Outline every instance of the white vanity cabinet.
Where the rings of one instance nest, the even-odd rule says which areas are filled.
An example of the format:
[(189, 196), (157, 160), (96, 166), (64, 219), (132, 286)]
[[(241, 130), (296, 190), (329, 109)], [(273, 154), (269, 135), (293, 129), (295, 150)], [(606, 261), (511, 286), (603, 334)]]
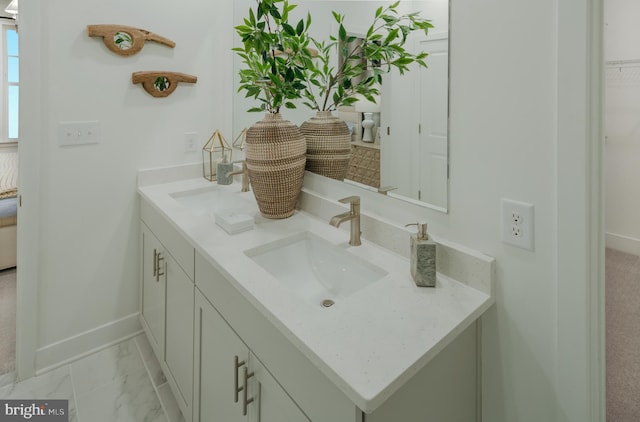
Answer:
[(193, 346), (194, 324), (194, 298), (195, 288), (193, 280), (194, 269), (194, 248), (154, 210), (143, 202), (141, 214), (142, 218), (141, 225), (142, 264), (141, 275), (141, 322), (186, 421), (191, 421), (193, 398)]
[[(194, 219), (160, 188), (149, 187), (141, 202), (141, 322), (159, 360), (186, 422), (396, 422), (452, 421), (476, 422), (480, 416), (478, 351), (480, 342), (476, 320), (492, 302), (491, 297), (443, 275), (439, 289), (414, 291), (406, 271), (396, 270), (408, 263), (383, 251), (381, 256), (387, 260), (390, 276), (373, 287), (392, 296), (398, 310), (370, 294), (378, 306), (361, 308), (350, 314), (346, 308), (327, 315), (326, 323), (317, 313), (313, 325), (305, 320), (306, 307), (276, 308), (291, 305), (289, 297), (282, 297), (254, 274), (260, 274), (245, 265), (248, 258), (241, 252), (270, 240), (277, 231), (297, 233), (300, 227), (322, 231), (318, 223), (302, 214), (286, 222), (262, 222), (263, 226), (234, 238), (228, 237), (207, 219)], [(492, 272), (492, 261), (484, 260), (474, 268)], [(345, 321), (337, 316), (351, 317), (346, 337), (341, 330)], [(357, 297), (353, 296), (349, 305), (362, 306)], [(372, 248), (365, 250), (377, 257), (379, 252)]]
[[(235, 356), (248, 363), (238, 369), (238, 382), (242, 387), (245, 369), (253, 375), (249, 380), (249, 398), (253, 397), (259, 405), (252, 403), (248, 406), (249, 421), (274, 422), (362, 422), (361, 413), (354, 404), (275, 327), (249, 302), (236, 289), (223, 275), (221, 269), (196, 252), (196, 367), (195, 371), (200, 389), (196, 394), (196, 415), (200, 407), (200, 419), (194, 418), (194, 422), (246, 420), (231, 418), (230, 413), (242, 415), (243, 396), (241, 391), (237, 405), (234, 400), (235, 372)], [(209, 415), (224, 415), (217, 419)]]
[[(361, 422), (398, 422), (448, 421), (473, 422), (477, 420), (477, 337), (476, 324), (472, 324), (464, 330), (428, 364), (411, 378), (408, 382), (371, 413), (365, 414), (242, 295), (223, 274), (222, 268), (209, 262), (196, 252), (196, 378), (200, 374), (200, 389), (195, 400), (201, 410), (199, 422), (215, 421), (211, 415), (224, 415), (220, 420), (227, 421), (244, 420), (231, 418), (226, 411), (236, 414), (242, 411), (242, 395), (236, 405), (232, 399), (235, 373), (234, 356), (249, 363), (247, 369), (260, 384), (260, 402), (261, 419), (248, 419), (266, 421)], [(242, 366), (238, 372), (239, 382), (242, 386), (244, 370)], [(249, 397), (256, 397), (249, 382)], [(267, 389), (271, 384), (281, 388)], [(296, 412), (299, 408), (303, 412), (301, 417)], [(225, 402), (216, 405), (217, 399)], [(261, 361), (255, 364), (255, 356)], [(262, 380), (263, 375), (268, 377), (267, 381)], [(276, 418), (268, 419), (274, 413)]]
[(307, 418), (253, 354), (207, 299), (196, 288), (195, 383), (197, 390), (194, 400), (194, 422), (222, 421), (229, 422), (309, 422)]

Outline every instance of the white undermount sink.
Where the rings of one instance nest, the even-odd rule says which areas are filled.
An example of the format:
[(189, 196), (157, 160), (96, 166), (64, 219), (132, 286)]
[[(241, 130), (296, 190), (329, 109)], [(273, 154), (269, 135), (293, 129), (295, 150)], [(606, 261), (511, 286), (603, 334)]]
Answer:
[(251, 203), (246, 199), (239, 196), (238, 193), (228, 190), (222, 189), (216, 186), (201, 188), (183, 192), (172, 193), (170, 196), (196, 216), (206, 215), (226, 209), (244, 210), (250, 207)]
[(327, 307), (384, 278), (388, 272), (347, 251), (346, 246), (342, 247), (333, 244), (320, 237), (309, 232), (301, 233), (247, 250), (244, 253), (302, 299), (313, 305)]

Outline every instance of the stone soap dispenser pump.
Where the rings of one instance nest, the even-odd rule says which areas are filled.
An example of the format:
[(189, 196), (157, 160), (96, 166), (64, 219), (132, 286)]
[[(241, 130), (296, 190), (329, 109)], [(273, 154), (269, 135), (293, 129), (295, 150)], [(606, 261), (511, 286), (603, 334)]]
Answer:
[(418, 232), (410, 237), (411, 254), (411, 274), (417, 286), (422, 287), (435, 287), (436, 283), (436, 243), (428, 238), (426, 221), (408, 224), (405, 227), (416, 225), (418, 228)]

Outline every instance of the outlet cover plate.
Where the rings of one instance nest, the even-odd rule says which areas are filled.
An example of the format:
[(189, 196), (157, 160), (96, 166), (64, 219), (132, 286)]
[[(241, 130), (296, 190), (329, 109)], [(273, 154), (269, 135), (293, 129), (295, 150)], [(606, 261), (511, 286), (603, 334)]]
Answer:
[(185, 152), (197, 152), (199, 149), (197, 144), (196, 143), (197, 136), (197, 132), (185, 132), (184, 135), (185, 148)]
[(515, 246), (534, 252), (534, 208), (533, 204), (501, 198), (501, 236), (503, 242)]

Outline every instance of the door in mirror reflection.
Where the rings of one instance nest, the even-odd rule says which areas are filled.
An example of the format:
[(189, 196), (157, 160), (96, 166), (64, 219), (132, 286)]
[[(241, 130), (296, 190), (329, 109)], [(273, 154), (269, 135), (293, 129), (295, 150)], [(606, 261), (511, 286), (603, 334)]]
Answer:
[(446, 212), (448, 199), (448, 37), (445, 32), (430, 37), (414, 40), (415, 48), (429, 53), (427, 60), (428, 68), (420, 68), (401, 75), (397, 72), (391, 72), (384, 80), (382, 91), (381, 135), (380, 140), (381, 156), (380, 171), (380, 185), (394, 187), (389, 195), (425, 204)]
[(421, 112), (419, 136), (420, 150), (418, 156), (424, 161), (417, 164), (419, 182), (417, 199), (447, 209), (448, 164), (448, 147), (447, 143), (448, 123), (448, 46), (447, 38), (437, 40), (427, 40), (420, 42), (423, 49), (430, 52), (430, 63), (428, 69), (419, 69), (418, 73), (420, 77), (420, 108)]

